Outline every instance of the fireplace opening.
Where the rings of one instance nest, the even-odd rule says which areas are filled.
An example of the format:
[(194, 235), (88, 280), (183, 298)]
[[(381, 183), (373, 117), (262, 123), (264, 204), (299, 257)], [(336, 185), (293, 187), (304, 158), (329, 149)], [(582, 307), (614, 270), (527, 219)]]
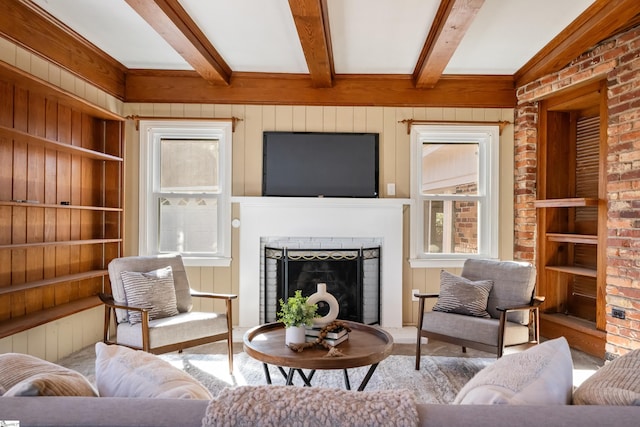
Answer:
[[(316, 293), (318, 283), (325, 283), (327, 291), (337, 299), (339, 306), (338, 319), (347, 320), (369, 324), (380, 324), (380, 247), (370, 248), (329, 250), (325, 249), (294, 249), (265, 247), (265, 266), (268, 271), (276, 273), (265, 275), (264, 311), (267, 322), (275, 321), (280, 299), (285, 300), (299, 289), (304, 297)], [(318, 315), (325, 316), (329, 310), (329, 305), (321, 301), (318, 304)]]

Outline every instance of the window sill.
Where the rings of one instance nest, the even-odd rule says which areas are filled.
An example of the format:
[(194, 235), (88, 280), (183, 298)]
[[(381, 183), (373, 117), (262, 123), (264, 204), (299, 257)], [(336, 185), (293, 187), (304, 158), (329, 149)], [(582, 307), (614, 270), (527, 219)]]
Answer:
[(231, 265), (232, 257), (218, 257), (214, 258), (212, 257), (189, 257), (183, 256), (183, 262), (185, 266), (194, 267), (228, 267)]
[(466, 256), (462, 258), (410, 258), (409, 261), (411, 268), (462, 268), (465, 261), (470, 258), (479, 259), (489, 259), (497, 260), (499, 259), (485, 256)]

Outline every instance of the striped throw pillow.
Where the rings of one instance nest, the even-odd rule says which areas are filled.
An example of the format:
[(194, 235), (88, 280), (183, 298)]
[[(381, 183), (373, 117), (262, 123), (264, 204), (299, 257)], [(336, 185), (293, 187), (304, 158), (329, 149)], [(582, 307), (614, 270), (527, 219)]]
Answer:
[[(132, 306), (149, 309), (149, 320), (173, 316), (178, 314), (176, 296), (171, 266), (160, 269), (146, 273), (123, 271), (121, 273), (127, 304)], [(142, 321), (142, 317), (141, 312), (129, 310), (128, 316), (129, 323), (133, 325)]]
[(471, 281), (463, 277), (454, 275), (446, 271), (442, 270), (440, 275), (441, 284), (439, 297), (432, 311), (436, 311), (454, 313), (479, 317), (489, 318), (490, 316), (487, 310), (487, 305), (489, 294), (493, 286), (493, 280)]

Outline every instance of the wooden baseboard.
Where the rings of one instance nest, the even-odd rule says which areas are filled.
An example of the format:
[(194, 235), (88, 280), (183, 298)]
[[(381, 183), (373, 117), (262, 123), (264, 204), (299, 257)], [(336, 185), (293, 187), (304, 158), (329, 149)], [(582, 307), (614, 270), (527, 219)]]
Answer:
[(571, 347), (604, 360), (605, 354), (606, 332), (595, 329), (595, 323), (574, 317), (561, 314), (548, 314), (540, 313), (541, 335), (546, 338), (551, 339), (564, 336)]

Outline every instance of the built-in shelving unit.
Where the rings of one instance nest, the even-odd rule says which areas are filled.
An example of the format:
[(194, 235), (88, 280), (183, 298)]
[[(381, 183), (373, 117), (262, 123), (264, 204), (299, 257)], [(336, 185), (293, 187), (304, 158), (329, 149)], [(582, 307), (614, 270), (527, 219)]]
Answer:
[(606, 139), (606, 89), (603, 82), (596, 82), (558, 95), (540, 102), (538, 146), (538, 200), (534, 201), (537, 209), (538, 238), (537, 245), (538, 293), (546, 297), (541, 316), (541, 334), (549, 339), (564, 335), (572, 346), (600, 357), (604, 357), (605, 333), (605, 314), (606, 216), (607, 212), (605, 183)]
[(123, 254), (123, 118), (98, 107), (9, 65), (0, 62), (0, 209), (0, 338), (28, 329), (101, 304), (97, 293), (109, 290), (107, 267), (110, 260)]

